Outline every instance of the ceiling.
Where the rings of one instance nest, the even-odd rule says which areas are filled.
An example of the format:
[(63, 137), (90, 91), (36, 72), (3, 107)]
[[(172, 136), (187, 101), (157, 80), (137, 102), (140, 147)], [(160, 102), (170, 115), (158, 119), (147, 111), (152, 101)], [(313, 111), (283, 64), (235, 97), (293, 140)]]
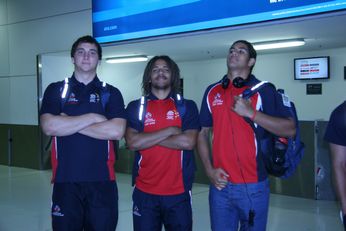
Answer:
[(285, 39), (298, 38), (304, 38), (306, 43), (303, 47), (289, 48), (257, 52), (260, 54), (318, 50), (319, 49), (329, 49), (341, 47), (346, 47), (346, 10), (332, 13), (316, 15), (307, 17), (301, 17), (277, 21), (266, 22), (213, 30), (204, 31), (185, 34), (168, 36), (136, 41), (125, 42), (116, 44), (108, 44), (103, 48), (104, 58), (115, 56), (144, 55), (152, 56), (159, 55), (169, 55), (176, 61), (194, 61), (218, 58), (222, 58), (226, 56), (230, 44), (236, 40), (243, 39), (253, 42), (258, 42)]

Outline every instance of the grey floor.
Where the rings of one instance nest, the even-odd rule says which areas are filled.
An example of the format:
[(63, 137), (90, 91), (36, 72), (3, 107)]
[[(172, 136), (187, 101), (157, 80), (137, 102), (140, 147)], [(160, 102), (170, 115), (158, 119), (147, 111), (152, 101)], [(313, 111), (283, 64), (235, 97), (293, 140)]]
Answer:
[[(50, 200), (52, 188), (50, 183), (51, 171), (41, 171), (22, 168), (10, 167), (0, 165), (0, 231), (52, 231), (50, 223)], [(342, 229), (338, 216), (338, 211), (336, 201), (319, 201), (272, 194), (270, 201), (270, 208), (267, 231), (337, 231)], [(124, 231), (132, 230), (131, 199), (132, 188), (130, 185), (130, 176), (126, 174), (117, 174), (117, 179), (119, 191), (119, 221), (117, 231)], [(194, 231), (199, 231), (210, 230), (208, 206), (208, 186), (195, 183), (193, 190), (193, 201)]]

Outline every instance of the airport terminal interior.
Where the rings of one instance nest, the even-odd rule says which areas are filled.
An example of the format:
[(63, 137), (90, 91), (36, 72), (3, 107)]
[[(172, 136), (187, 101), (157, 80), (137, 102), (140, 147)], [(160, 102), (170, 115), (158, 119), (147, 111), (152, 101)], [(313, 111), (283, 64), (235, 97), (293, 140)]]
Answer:
[[(346, 18), (346, 0), (311, 1), (277, 0), (256, 1), (248, 0), (178, 0), (174, 1), (160, 0), (122, 0), (110, 1), (88, 0), (0, 0), (0, 204), (0, 231), (51, 231), (51, 198), (52, 192), (50, 138), (42, 133), (38, 116), (44, 91), (49, 84), (71, 76), (74, 67), (70, 55), (71, 44), (82, 35), (93, 35), (101, 44), (104, 55), (97, 68), (97, 74), (100, 79), (118, 88), (123, 95), (125, 106), (131, 101), (140, 98), (143, 72), (147, 62), (115, 63), (108, 62), (119, 58), (130, 57), (149, 59), (157, 55), (168, 55), (177, 62), (181, 72), (181, 87), (184, 98), (191, 99), (200, 107), (204, 91), (211, 84), (221, 80), (227, 71), (226, 58), (231, 42), (245, 39), (256, 45), (264, 45), (270, 42), (298, 42), (301, 46), (277, 49), (259, 50), (253, 73), (258, 79), (268, 81), (285, 90), (295, 104), (297, 111), (302, 140), (305, 144), (305, 154), (294, 175), (288, 179), (270, 177), (270, 202), (267, 231), (343, 231), (339, 213), (340, 206), (337, 200), (332, 181), (332, 170), (328, 143), (323, 139), (331, 111), (345, 100), (346, 76)], [(132, 231), (132, 198), (131, 173), (134, 153), (128, 150), (123, 139), (118, 143), (115, 169), (119, 193), (119, 212), (118, 231)], [(192, 191), (193, 231), (210, 231), (209, 207), (208, 203), (209, 181), (197, 152), (195, 152), (197, 170)], [(305, 63), (320, 67), (317, 75), (315, 69), (306, 77)]]

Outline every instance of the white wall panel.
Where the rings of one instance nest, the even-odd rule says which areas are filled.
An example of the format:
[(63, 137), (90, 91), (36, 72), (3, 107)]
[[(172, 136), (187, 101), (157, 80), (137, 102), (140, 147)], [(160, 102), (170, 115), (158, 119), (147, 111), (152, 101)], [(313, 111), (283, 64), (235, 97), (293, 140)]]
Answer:
[(36, 54), (66, 50), (69, 50), (75, 40), (79, 37), (83, 35), (92, 33), (91, 18), (91, 11), (84, 11), (82, 12), (56, 17), (22, 23), (14, 24), (9, 25), (9, 38), (10, 60), (10, 71), (11, 75), (31, 75), (36, 73)]
[(87, 9), (91, 10), (91, 0), (58, 0), (60, 1), (52, 0), (8, 0), (8, 21), (10, 24), (13, 23), (21, 22), (36, 19), (43, 18), (51, 16), (75, 12)]
[(0, 0), (0, 25), (6, 25), (7, 23), (7, 0)]
[(60, 81), (65, 79), (63, 78), (69, 77), (72, 75), (73, 71), (74, 68), (70, 57), (68, 56), (55, 56), (47, 54), (48, 55), (42, 55), (41, 57), (42, 71), (41, 81), (42, 85), (42, 96), (44, 92), (44, 91), (49, 84), (55, 82)]
[(8, 76), (9, 74), (9, 50), (8, 43), (9, 45), (8, 36), (8, 29), (7, 31), (8, 26), (6, 25), (2, 25), (4, 26), (0, 26), (0, 67), (0, 76)]
[(47, 0), (0, 0), (0, 76), (4, 77), (0, 79), (0, 100), (1, 106), (7, 110), (1, 113), (0, 123), (23, 124), (37, 124), (37, 102), (36, 57), (38, 54), (65, 51), (69, 51), (72, 44), (78, 37), (92, 33), (91, 12), (91, 0), (63, 0), (59, 1)]
[(98, 75), (100, 79), (118, 88), (121, 92), (123, 96), (126, 105), (132, 100), (140, 98), (142, 94), (141, 86), (143, 73), (147, 62), (130, 63), (118, 64), (108, 64), (103, 61), (98, 70)]
[[(345, 100), (345, 96), (346, 82), (343, 78), (343, 66), (345, 66), (346, 60), (345, 54), (346, 48), (339, 49), (323, 50), (300, 53), (292, 53), (272, 55), (264, 55), (258, 57), (258, 63), (256, 64), (255, 71), (259, 78), (273, 82), (278, 88), (283, 88), (295, 103), (298, 111), (299, 120), (328, 120), (332, 109)], [(330, 57), (330, 80), (309, 80), (299, 81), (294, 79), (293, 58), (305, 57), (323, 56), (328, 54)], [(306, 85), (312, 83), (322, 83), (322, 95), (306, 95)]]
[(37, 89), (36, 84), (37, 86), (36, 76), (29, 76), (25, 77), (11, 77), (10, 80), (10, 111), (9, 109), (10, 122), (11, 124), (38, 125), (37, 102)]
[(9, 78), (0, 78), (0, 108), (1, 106), (0, 113), (0, 123), (1, 123), (5, 124), (10, 122), (10, 103), (8, 99), (9, 99), (10, 93), (10, 82)]
[(181, 70), (181, 74), (184, 79), (184, 94), (185, 98), (192, 99), (196, 102), (197, 106), (200, 107), (202, 100), (203, 95), (206, 87), (213, 83), (218, 81), (224, 76), (227, 71), (225, 59), (217, 59), (215, 60), (209, 60), (194, 62), (185, 62), (180, 64), (179, 66)]

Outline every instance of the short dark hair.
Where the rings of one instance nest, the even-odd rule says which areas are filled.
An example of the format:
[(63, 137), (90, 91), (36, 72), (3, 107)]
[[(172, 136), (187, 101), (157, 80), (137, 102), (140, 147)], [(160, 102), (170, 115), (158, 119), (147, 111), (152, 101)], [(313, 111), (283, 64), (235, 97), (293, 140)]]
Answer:
[[(232, 47), (237, 43), (241, 43), (246, 45), (249, 53), (249, 58), (254, 58), (256, 61), (257, 55), (257, 53), (252, 44), (246, 40), (238, 40), (234, 42), (233, 43), (231, 46)], [(250, 68), (250, 75), (253, 69), (255, 64)]]
[(80, 43), (87, 43), (94, 44), (96, 45), (99, 59), (100, 61), (102, 58), (102, 49), (100, 45), (96, 39), (89, 35), (87, 35), (79, 38), (74, 42), (72, 46), (70, 56), (71, 54), (71, 58), (73, 58), (77, 48)]
[(253, 58), (256, 59), (257, 57), (257, 53), (252, 44), (249, 42), (245, 40), (238, 40), (234, 42), (231, 46), (232, 47), (237, 43), (242, 43), (246, 45), (249, 52), (249, 58)]
[(164, 60), (167, 64), (171, 72), (171, 88), (172, 92), (176, 93), (180, 93), (180, 70), (178, 66), (170, 57), (165, 55), (160, 55), (162, 56), (156, 56), (151, 59), (147, 64), (143, 75), (142, 86), (142, 90), (144, 95), (148, 95), (151, 91), (151, 76), (152, 70), (156, 61), (159, 60)]

